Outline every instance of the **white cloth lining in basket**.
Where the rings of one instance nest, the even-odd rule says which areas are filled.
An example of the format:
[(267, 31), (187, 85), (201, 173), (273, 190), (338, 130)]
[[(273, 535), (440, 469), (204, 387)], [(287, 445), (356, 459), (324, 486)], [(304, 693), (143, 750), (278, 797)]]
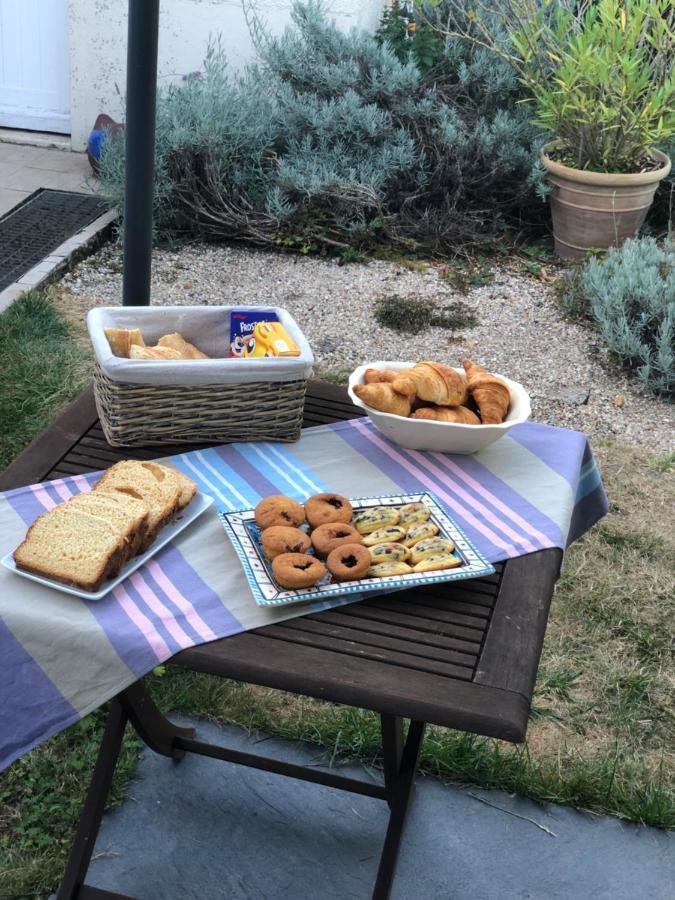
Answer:
[[(243, 304), (239, 306), (194, 306), (100, 307), (90, 310), (87, 317), (87, 326), (97, 360), (104, 374), (112, 380), (127, 383), (165, 385), (180, 383), (188, 385), (241, 384), (261, 382), (281, 382), (307, 379), (311, 374), (314, 357), (308, 342), (292, 316), (284, 308), (265, 306), (260, 308), (274, 311), (301, 351), (300, 357), (239, 359), (227, 357), (230, 341), (230, 311), (255, 308)], [(120, 328), (139, 328), (147, 345), (153, 344), (165, 333), (180, 332), (185, 339), (213, 358), (206, 360), (134, 360), (117, 357), (112, 354), (104, 329), (109, 327)]]

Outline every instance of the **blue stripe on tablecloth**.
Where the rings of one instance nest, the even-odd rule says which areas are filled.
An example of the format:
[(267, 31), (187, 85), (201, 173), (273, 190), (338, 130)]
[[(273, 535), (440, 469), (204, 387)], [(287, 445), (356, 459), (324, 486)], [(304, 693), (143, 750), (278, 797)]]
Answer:
[(0, 617), (0, 642), (3, 652), (3, 670), (12, 680), (3, 682), (0, 709), (0, 772), (20, 756), (46, 739), (79, 719), (79, 714), (60, 692), (52, 681), (24, 648)]
[(217, 448), (218, 454), (224, 462), (246, 482), (253, 493), (249, 506), (254, 506), (262, 497), (273, 495), (280, 492), (274, 480), (270, 480), (265, 474), (257, 469), (239, 450), (239, 445), (231, 445)]
[(586, 532), (608, 512), (609, 504), (602, 482), (598, 481), (596, 486), (579, 498), (574, 508), (566, 542), (566, 548)]
[[(133, 620), (129, 617), (120, 604), (115, 593), (111, 592), (100, 600), (89, 604), (88, 608), (105, 633), (112, 646), (120, 658), (137, 677), (141, 677), (157, 665), (159, 658)], [(123, 588), (127, 586), (127, 581), (123, 582)]]
[[(221, 598), (201, 577), (174, 545), (170, 544), (163, 548), (157, 562), (173, 587), (186, 598), (199, 597), (197, 614), (214, 633), (221, 636), (226, 636), (242, 630), (242, 624), (223, 603)], [(154, 578), (152, 571), (155, 567), (151, 563), (144, 568), (150, 570), (149, 576), (167, 600), (175, 608), (179, 608)], [(188, 621), (186, 626), (195, 630)]]
[(582, 433), (533, 422), (528, 422), (522, 425), (516, 425), (508, 431), (509, 438), (516, 441), (533, 453), (554, 471), (561, 476), (574, 488), (578, 479), (578, 461), (588, 444), (586, 436)]
[(269, 444), (239, 444), (236, 451), (267, 478), (269, 482), (276, 485), (276, 492), (285, 494), (299, 501), (304, 501), (310, 493), (316, 493), (322, 490), (322, 483), (317, 481), (311, 473), (305, 475), (309, 482), (314, 484), (314, 488), (309, 488), (307, 482), (298, 476), (293, 470), (286, 467), (282, 458), (272, 451)]
[(39, 515), (46, 511), (46, 508), (30, 488), (26, 487), (8, 491), (4, 495), (12, 507), (21, 517), (26, 525), (32, 524)]

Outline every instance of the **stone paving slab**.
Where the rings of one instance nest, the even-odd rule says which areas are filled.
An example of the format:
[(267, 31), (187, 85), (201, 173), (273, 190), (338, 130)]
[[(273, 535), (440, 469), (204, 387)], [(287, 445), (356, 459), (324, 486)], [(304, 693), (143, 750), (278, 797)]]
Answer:
[(96, 190), (97, 183), (94, 177), (85, 154), (44, 147), (34, 147), (11, 143), (0, 142), (0, 215), (6, 213), (36, 189), (41, 188), (87, 192)]
[[(231, 900), (364, 900), (370, 897), (387, 820), (386, 803), (219, 761), (189, 755), (179, 765), (146, 750), (125, 804), (105, 816), (87, 883), (147, 900), (186, 900), (190, 898), (227, 898)], [(671, 900), (675, 894), (675, 841), (669, 833), (551, 805), (543, 806), (496, 791), (448, 787), (431, 778), (420, 778), (404, 839), (392, 900)], [(321, 758), (311, 746), (246, 735), (242, 730), (175, 716), (177, 723), (196, 725), (200, 739), (309, 765), (320, 765)], [(340, 770), (353, 777), (369, 777), (360, 765)], [(503, 810), (531, 819), (553, 832), (555, 837), (535, 825)], [(478, 801), (472, 793), (503, 809)]]

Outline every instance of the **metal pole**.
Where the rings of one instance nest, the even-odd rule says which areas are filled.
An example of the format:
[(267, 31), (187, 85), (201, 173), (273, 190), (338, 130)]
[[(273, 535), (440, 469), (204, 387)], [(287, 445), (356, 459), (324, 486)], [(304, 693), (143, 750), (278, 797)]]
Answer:
[(129, 0), (126, 106), (126, 160), (124, 238), (123, 305), (149, 305), (150, 299), (153, 187), (159, 5), (159, 0)]

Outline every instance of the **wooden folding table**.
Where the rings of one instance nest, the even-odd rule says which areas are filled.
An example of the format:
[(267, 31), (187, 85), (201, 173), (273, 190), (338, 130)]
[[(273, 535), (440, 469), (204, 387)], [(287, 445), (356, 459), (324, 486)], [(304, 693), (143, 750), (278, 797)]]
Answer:
[[(381, 785), (200, 742), (191, 729), (178, 728), (161, 714), (141, 681), (119, 694), (111, 704), (96, 766), (58, 898), (122, 898), (84, 883), (127, 721), (151, 749), (179, 761), (186, 753), (196, 753), (385, 800), (391, 811), (373, 895), (380, 900), (389, 896), (426, 724), (434, 724), (517, 742), (524, 739), (550, 603), (562, 556), (561, 550), (549, 549), (500, 563), (493, 576), (380, 596), (326, 612), (315, 613), (185, 650), (174, 656), (169, 662), (187, 669), (376, 711), (381, 719), (384, 778)], [(90, 387), (0, 475), (0, 490), (104, 468), (121, 458), (150, 459), (195, 448), (182, 446), (138, 449), (110, 447), (102, 434)], [(306, 397), (304, 427), (362, 416), (341, 387), (313, 381)]]

